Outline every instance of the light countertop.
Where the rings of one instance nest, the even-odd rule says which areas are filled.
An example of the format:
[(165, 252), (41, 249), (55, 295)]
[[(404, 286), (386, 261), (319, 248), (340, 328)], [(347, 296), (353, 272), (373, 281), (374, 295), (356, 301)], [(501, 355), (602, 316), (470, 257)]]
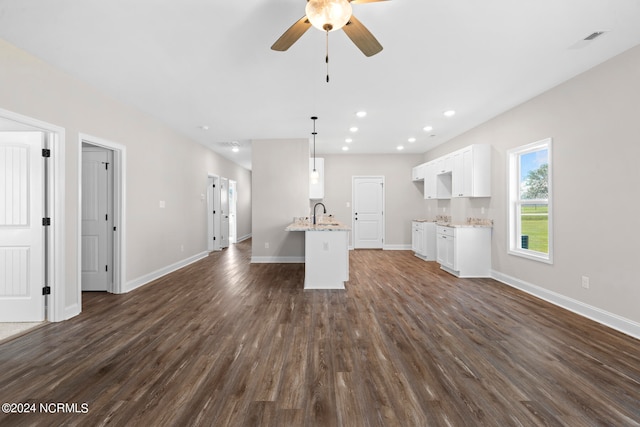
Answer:
[(467, 221), (461, 222), (444, 221), (440, 219), (431, 220), (425, 219), (413, 219), (414, 222), (432, 222), (439, 226), (443, 226), (457, 228), (493, 228), (493, 221), (488, 219), (467, 218)]
[(315, 225), (309, 222), (295, 223), (288, 225), (285, 229), (285, 231), (350, 231), (352, 228), (339, 221), (332, 218)]

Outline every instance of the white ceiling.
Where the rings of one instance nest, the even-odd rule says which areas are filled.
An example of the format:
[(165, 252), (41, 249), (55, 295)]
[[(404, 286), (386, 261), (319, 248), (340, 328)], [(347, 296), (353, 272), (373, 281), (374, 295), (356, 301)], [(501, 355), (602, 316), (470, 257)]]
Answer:
[[(329, 37), (330, 83), (325, 83), (325, 33), (312, 28), (287, 52), (272, 51), (269, 46), (304, 13), (305, 0), (247, 0), (239, 1), (203, 0), (29, 0), (0, 0), (0, 37), (95, 86), (114, 97), (166, 122), (169, 126), (250, 169), (250, 143), (251, 139), (311, 137), (312, 115), (317, 115), (317, 153), (342, 153), (345, 138), (353, 137), (349, 153), (396, 153), (398, 144), (406, 147), (403, 152), (422, 153), (524, 101), (640, 43), (640, 2), (636, 0), (439, 0), (421, 1), (397, 0), (353, 5), (354, 14), (377, 37), (385, 50), (367, 59), (340, 30)], [(580, 40), (599, 29), (609, 31), (590, 43)], [(241, 152), (232, 154), (229, 144), (236, 140)], [(441, 114), (449, 108), (458, 111), (452, 119)], [(354, 112), (367, 110), (367, 117), (359, 120)], [(348, 129), (355, 124), (360, 130), (352, 135)], [(435, 127), (431, 133), (422, 130), (427, 124)], [(418, 139), (413, 144), (406, 141), (410, 136)]]

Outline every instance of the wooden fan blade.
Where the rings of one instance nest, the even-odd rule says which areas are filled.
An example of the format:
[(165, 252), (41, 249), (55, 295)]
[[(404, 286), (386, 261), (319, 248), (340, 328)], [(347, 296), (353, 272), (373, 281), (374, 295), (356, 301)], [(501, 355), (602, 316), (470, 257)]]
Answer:
[(380, 52), (383, 48), (370, 31), (358, 20), (352, 15), (348, 23), (343, 28), (343, 29), (347, 35), (358, 48), (368, 57), (372, 56)]
[(350, 0), (351, 3), (356, 4), (361, 4), (377, 2), (384, 1), (390, 1), (388, 0)]
[(311, 26), (311, 24), (305, 14), (305, 16), (292, 25), (289, 29), (284, 32), (281, 36), (271, 47), (272, 50), (281, 51), (285, 51), (291, 47)]

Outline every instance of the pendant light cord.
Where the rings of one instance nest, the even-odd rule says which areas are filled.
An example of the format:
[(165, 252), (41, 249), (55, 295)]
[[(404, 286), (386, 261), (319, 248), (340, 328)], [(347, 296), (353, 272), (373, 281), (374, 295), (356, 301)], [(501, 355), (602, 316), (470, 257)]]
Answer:
[(327, 71), (326, 77), (326, 81), (328, 84), (329, 80), (329, 31), (326, 31), (326, 55), (325, 59)]
[(315, 142), (317, 133), (316, 131), (315, 124), (317, 119), (318, 118), (314, 116), (310, 118), (313, 120), (313, 133), (312, 131), (313, 139), (313, 170), (315, 173), (316, 169), (316, 140)]

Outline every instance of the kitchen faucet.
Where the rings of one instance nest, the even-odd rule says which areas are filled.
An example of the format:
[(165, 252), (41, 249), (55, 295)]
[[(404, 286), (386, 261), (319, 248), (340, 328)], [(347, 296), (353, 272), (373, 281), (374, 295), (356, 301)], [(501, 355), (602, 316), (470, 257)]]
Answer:
[(325, 205), (323, 203), (319, 202), (314, 205), (313, 212), (313, 223), (315, 226), (316, 222), (316, 209), (318, 205), (322, 205), (323, 209), (323, 213), (325, 214), (327, 213)]

